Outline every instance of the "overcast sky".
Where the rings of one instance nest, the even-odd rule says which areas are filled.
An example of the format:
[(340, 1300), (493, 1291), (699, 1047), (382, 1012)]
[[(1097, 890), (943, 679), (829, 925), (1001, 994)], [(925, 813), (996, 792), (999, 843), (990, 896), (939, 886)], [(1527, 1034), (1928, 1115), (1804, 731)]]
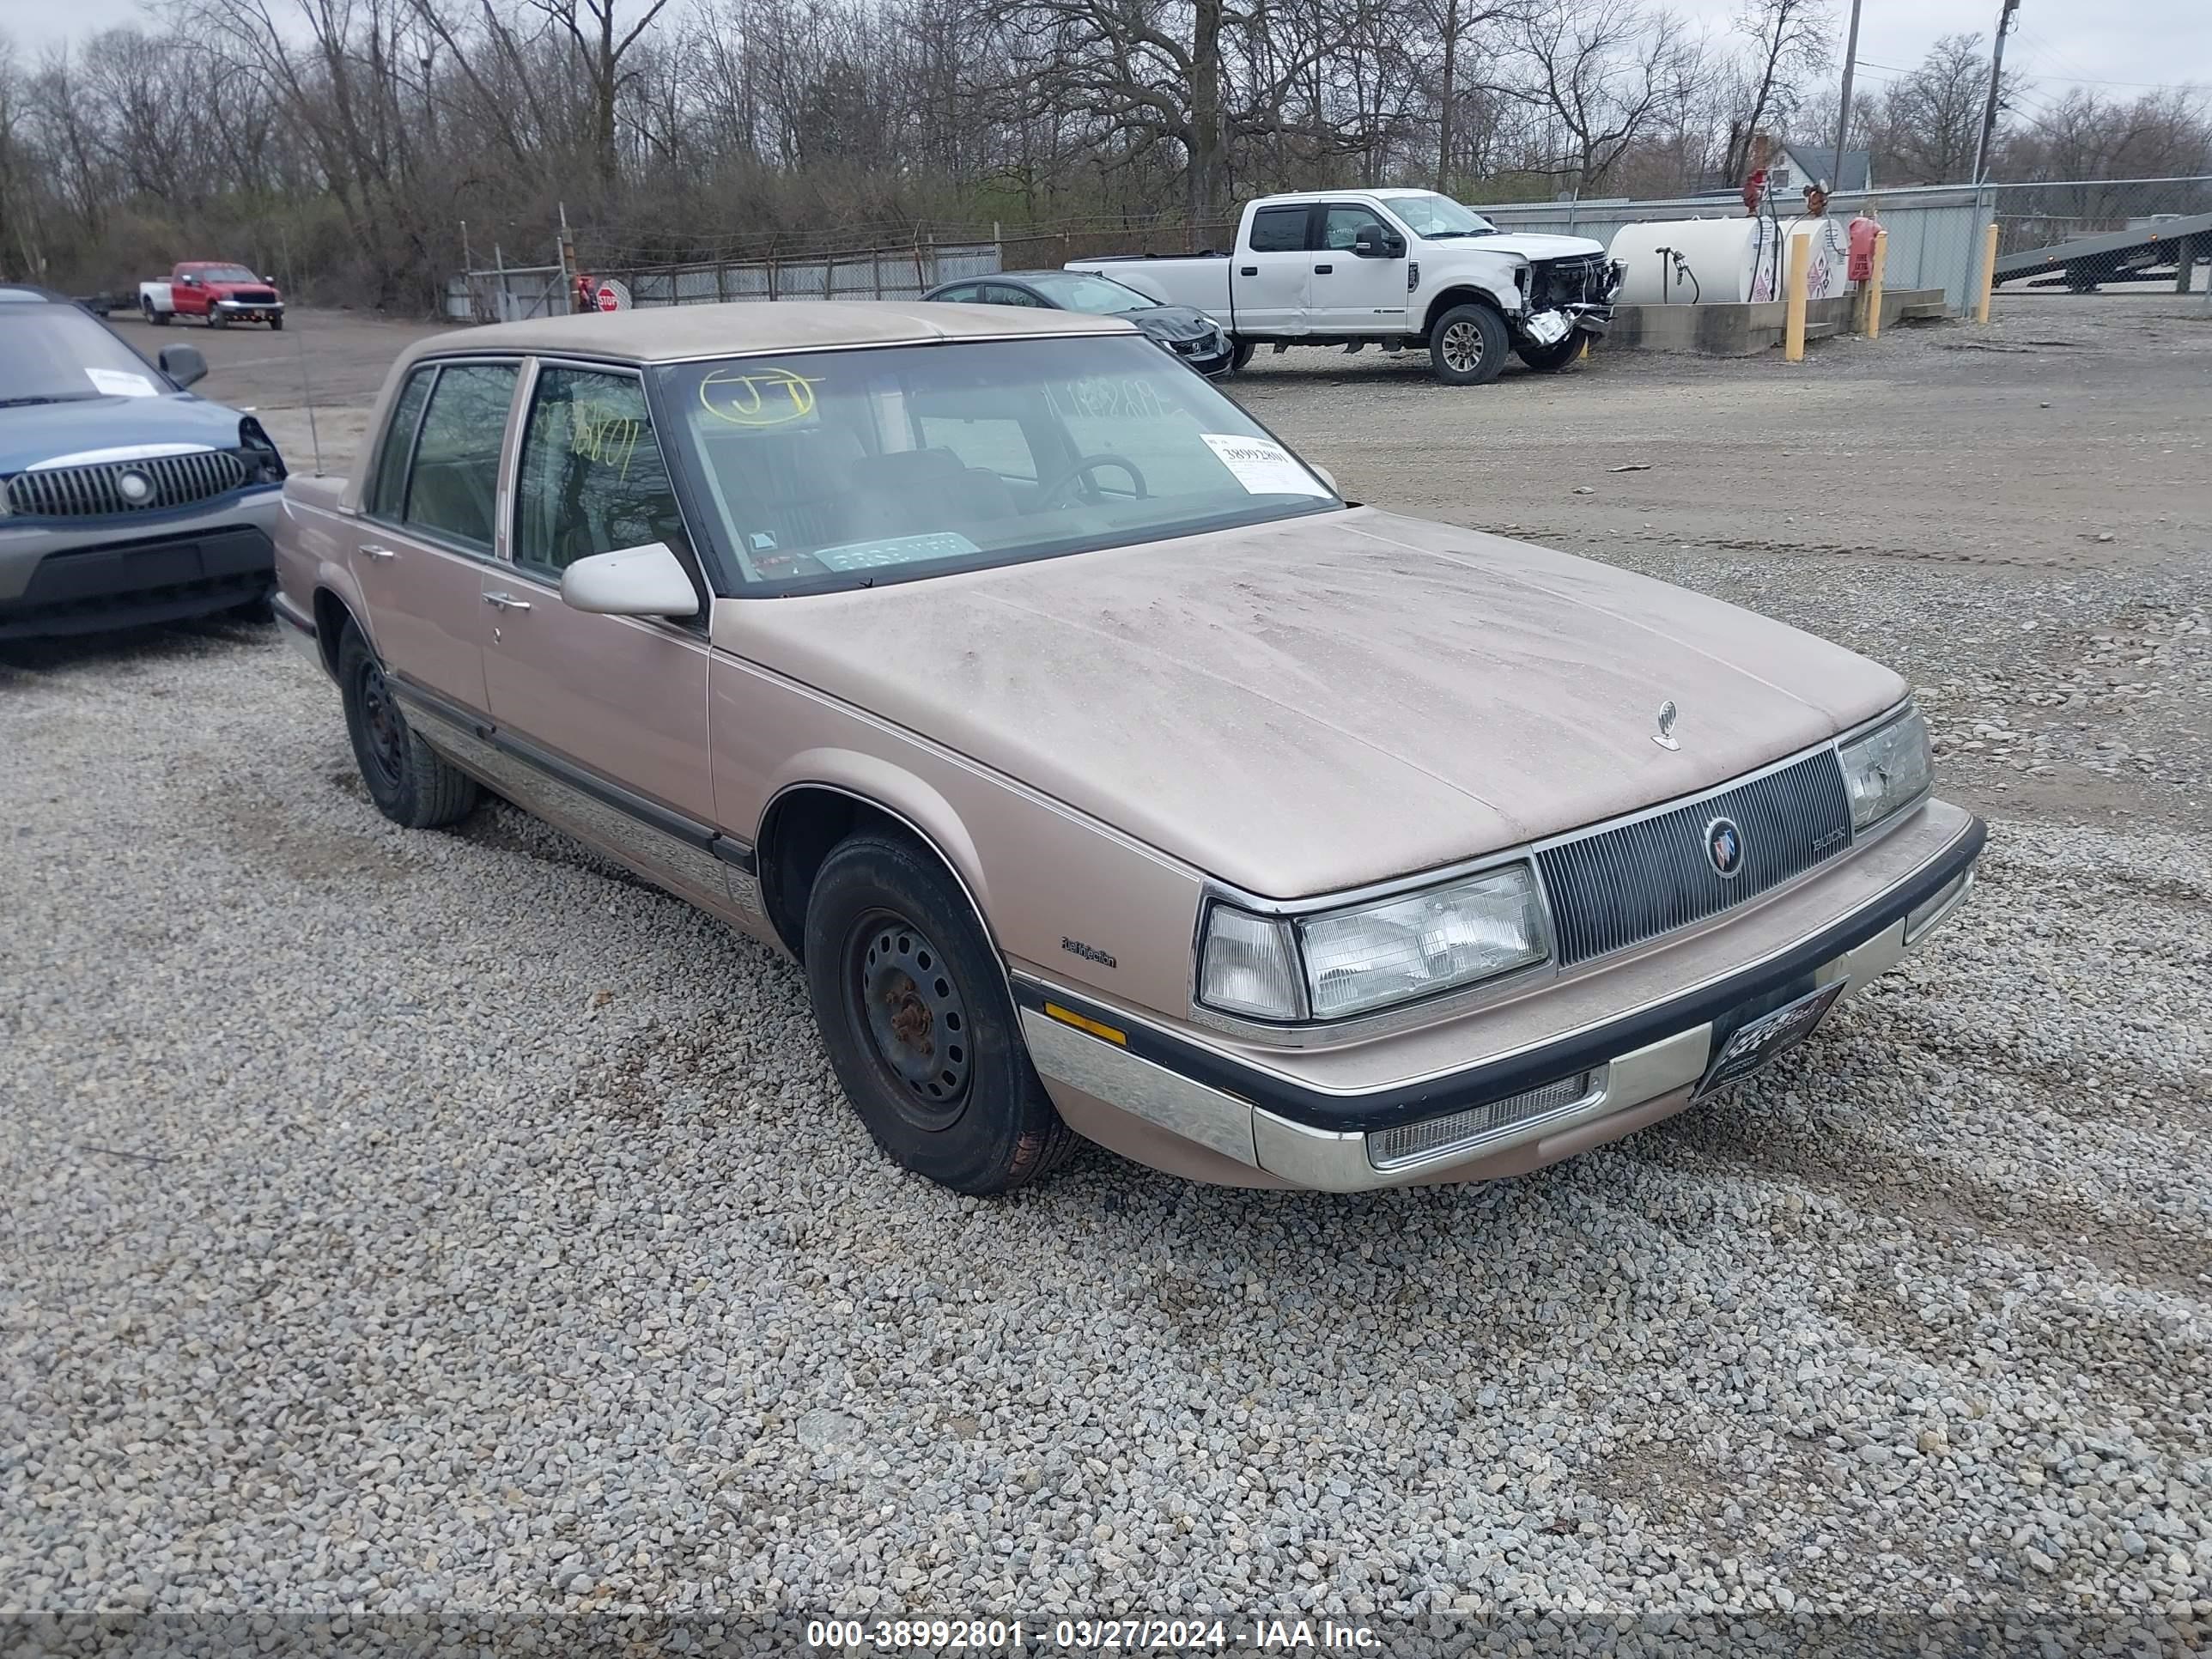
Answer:
[[(2046, 102), (2075, 83), (2094, 84), (2100, 92), (2124, 96), (2157, 84), (2190, 82), (2212, 90), (2212, 0), (2023, 0), (2006, 55), (2034, 84), (2027, 94), (2031, 102)], [(1863, 83), (1880, 84), (1890, 72), (1881, 66), (1914, 65), (1936, 35), (1954, 32), (1992, 32), (1999, 0), (1863, 0), (1860, 49)], [(139, 15), (137, 0), (0, 0), (0, 31), (11, 34), (29, 57), (49, 43), (131, 20)], [(1672, 0), (1678, 9), (1719, 29), (1739, 8), (1742, 0)], [(1831, 0), (1836, 16), (1838, 52), (1849, 0)]]

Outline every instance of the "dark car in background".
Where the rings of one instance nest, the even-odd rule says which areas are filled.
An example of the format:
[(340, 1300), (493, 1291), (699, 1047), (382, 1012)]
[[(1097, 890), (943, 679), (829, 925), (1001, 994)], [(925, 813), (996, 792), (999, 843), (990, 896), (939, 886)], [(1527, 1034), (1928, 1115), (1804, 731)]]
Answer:
[(1233, 345), (1225, 331), (1206, 313), (1192, 307), (1164, 304), (1109, 278), (1060, 269), (1000, 273), (942, 284), (923, 295), (926, 301), (1019, 306), (1125, 318), (1156, 343), (1210, 379), (1227, 373), (1232, 366)]
[(152, 364), (80, 303), (32, 286), (0, 285), (0, 640), (88, 632), (235, 611), (264, 617), (276, 584), (272, 532), (281, 515), (284, 465), (259, 422), (187, 390), (207, 373), (204, 357), (193, 346), (168, 346)]

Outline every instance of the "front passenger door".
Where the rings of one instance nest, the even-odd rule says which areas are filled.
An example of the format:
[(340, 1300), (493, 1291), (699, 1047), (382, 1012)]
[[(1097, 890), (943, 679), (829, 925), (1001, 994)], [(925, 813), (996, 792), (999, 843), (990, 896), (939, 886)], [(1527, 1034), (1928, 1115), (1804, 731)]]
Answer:
[(1322, 209), (1320, 246), (1314, 251), (1312, 302), (1315, 331), (1339, 335), (1368, 334), (1403, 328), (1407, 317), (1407, 257), (1362, 257), (1353, 250), (1358, 235), (1367, 231), (1376, 242), (1401, 234), (1370, 206), (1353, 203), (1332, 203)]
[(484, 659), (487, 690), (502, 744), (532, 771), (532, 806), (659, 883), (711, 908), (726, 908), (731, 899), (721, 866), (709, 851), (714, 817), (707, 726), (707, 589), (699, 582), (702, 611), (689, 622), (615, 617), (571, 610), (561, 599), (561, 574), (575, 560), (658, 540), (667, 544), (699, 578), (639, 375), (633, 371), (550, 362), (539, 366), (521, 429), (508, 562), (483, 573), (480, 604), (492, 620)]

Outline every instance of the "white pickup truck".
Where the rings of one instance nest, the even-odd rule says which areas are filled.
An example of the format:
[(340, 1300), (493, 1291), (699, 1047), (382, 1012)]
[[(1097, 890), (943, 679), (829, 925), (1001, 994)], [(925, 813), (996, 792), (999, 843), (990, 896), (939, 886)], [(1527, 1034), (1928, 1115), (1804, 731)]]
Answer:
[(1561, 369), (1607, 328), (1621, 274), (1596, 240), (1553, 234), (1505, 233), (1451, 198), (1427, 191), (1388, 188), (1279, 195), (1255, 199), (1243, 209), (1234, 253), (1118, 256), (1070, 262), (1068, 268), (1105, 275), (1164, 302), (1194, 307), (1212, 315), (1231, 332), (1241, 368), (1257, 346), (1328, 345), (1354, 352), (1372, 343), (1389, 351), (1425, 345), (1438, 380), (1474, 386), (1496, 379), (1510, 351), (1539, 371)]

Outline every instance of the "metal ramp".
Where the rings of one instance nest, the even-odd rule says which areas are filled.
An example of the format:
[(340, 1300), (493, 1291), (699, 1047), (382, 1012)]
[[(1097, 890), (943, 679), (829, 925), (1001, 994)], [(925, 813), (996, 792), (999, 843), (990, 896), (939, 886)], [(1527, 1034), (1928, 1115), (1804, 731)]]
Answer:
[(2137, 280), (2173, 270), (2177, 291), (2188, 292), (2197, 263), (2212, 261), (2212, 213), (2175, 217), (2146, 228), (2088, 237), (1999, 257), (1994, 273), (1997, 283), (2057, 274), (2072, 289), (2084, 292), (2102, 282), (2128, 278)]

